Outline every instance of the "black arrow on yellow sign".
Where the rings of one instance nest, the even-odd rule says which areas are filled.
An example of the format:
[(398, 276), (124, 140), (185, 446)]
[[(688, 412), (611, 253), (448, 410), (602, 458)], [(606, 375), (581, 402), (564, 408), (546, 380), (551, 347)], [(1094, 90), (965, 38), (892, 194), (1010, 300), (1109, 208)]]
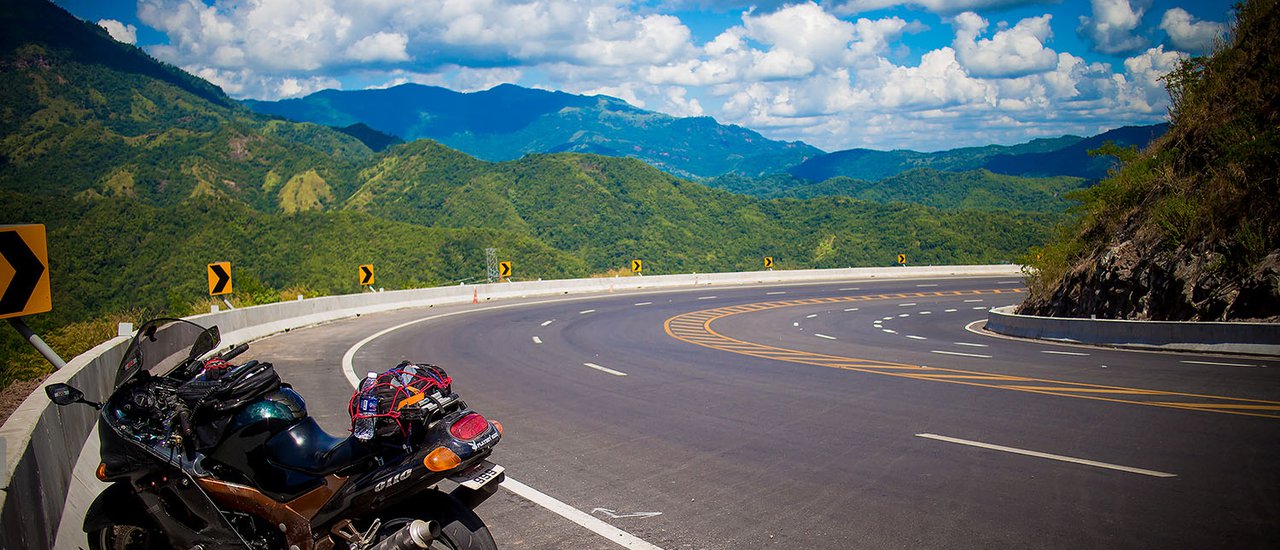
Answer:
[(43, 245), (43, 226), (26, 226), (0, 232), (0, 254), (8, 263), (14, 273), (0, 299), (0, 317), (9, 317), (49, 311), (51, 307), (48, 278), (45, 262), (32, 247), (19, 232), (23, 230), (33, 233), (38, 229), (40, 243), (35, 243), (38, 249)]
[(643, 266), (642, 260), (638, 259), (633, 259), (631, 262), (631, 268), (633, 272), (642, 272)]
[(773, 257), (764, 257), (764, 267), (767, 268), (772, 268), (773, 266)]
[(209, 291), (211, 296), (217, 296), (232, 293), (231, 286), (230, 262), (216, 262), (208, 265), (210, 289)]
[(897, 262), (900, 264), (905, 264), (906, 262), (906, 255), (901, 253), (897, 255)]
[(374, 277), (373, 264), (360, 265), (360, 284), (365, 286), (374, 284)]
[(511, 277), (512, 267), (511, 262), (507, 261), (499, 262), (499, 267), (500, 277), (507, 278)]

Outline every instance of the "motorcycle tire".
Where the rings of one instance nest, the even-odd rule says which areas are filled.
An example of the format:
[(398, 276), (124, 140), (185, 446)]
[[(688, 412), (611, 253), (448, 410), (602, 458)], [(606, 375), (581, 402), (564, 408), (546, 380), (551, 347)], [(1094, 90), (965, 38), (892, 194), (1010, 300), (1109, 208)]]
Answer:
[(379, 541), (406, 526), (415, 519), (433, 519), (441, 525), (441, 537), (432, 542), (429, 550), (497, 550), (496, 544), (487, 527), (475, 513), (452, 497), (442, 494), (433, 510), (436, 514), (429, 518), (397, 518), (385, 520), (379, 531)]
[(131, 525), (115, 525), (88, 533), (88, 550), (157, 550), (166, 548), (166, 541), (158, 534), (144, 528)]

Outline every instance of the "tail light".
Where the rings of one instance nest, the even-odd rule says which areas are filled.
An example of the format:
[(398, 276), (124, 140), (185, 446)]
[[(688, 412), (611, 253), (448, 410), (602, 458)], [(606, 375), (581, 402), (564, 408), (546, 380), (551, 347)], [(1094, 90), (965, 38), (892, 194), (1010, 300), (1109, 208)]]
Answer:
[(462, 440), (472, 440), (479, 436), (488, 430), (490, 425), (488, 421), (481, 415), (477, 413), (471, 413), (454, 422), (449, 429), (450, 433), (455, 437)]

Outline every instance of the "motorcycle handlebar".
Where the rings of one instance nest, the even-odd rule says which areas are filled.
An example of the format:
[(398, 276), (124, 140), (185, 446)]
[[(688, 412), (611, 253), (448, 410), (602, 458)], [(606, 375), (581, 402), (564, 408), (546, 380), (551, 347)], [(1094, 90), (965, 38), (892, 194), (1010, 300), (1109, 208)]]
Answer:
[(248, 350), (249, 346), (247, 343), (243, 343), (234, 347), (228, 351), (221, 355), (222, 359), (229, 361), (235, 357), (239, 355)]

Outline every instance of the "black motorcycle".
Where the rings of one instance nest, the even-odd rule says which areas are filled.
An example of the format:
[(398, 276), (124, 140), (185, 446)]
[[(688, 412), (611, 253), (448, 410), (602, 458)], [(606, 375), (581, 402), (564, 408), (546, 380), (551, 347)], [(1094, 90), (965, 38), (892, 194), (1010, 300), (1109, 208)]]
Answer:
[[(401, 363), (352, 397), (353, 417), (376, 420), (377, 432), (369, 439), (329, 436), (307, 413), (303, 398), (280, 379), (270, 363), (252, 360), (236, 365), (230, 361), (248, 348), (244, 344), (218, 352), (219, 330), (176, 319), (158, 319), (142, 325), (125, 353), (111, 394), (102, 404), (86, 401), (81, 391), (62, 383), (45, 388), (51, 400), (61, 406), (82, 402), (100, 409), (101, 462), (96, 477), (111, 484), (92, 504), (83, 523), (92, 550), (126, 548), (348, 550), (439, 548), (464, 550), (497, 548), (487, 528), (472, 509), (495, 491), (504, 477), (503, 468), (486, 460), (501, 437), (502, 426), (470, 410), (451, 388), (451, 380), (439, 367)], [(364, 395), (377, 397), (377, 413), (359, 415), (354, 404)]]

